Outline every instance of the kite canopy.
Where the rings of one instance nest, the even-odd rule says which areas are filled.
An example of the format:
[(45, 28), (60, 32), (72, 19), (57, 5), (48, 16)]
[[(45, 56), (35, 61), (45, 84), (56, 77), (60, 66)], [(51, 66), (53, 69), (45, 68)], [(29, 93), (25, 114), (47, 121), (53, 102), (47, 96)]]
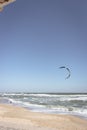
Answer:
[(0, 11), (2, 11), (4, 6), (6, 6), (11, 3), (17, 0), (0, 0)]
[(61, 69), (66, 69), (68, 72), (68, 76), (64, 79), (68, 79), (71, 75), (70, 69), (64, 66), (58, 67)]

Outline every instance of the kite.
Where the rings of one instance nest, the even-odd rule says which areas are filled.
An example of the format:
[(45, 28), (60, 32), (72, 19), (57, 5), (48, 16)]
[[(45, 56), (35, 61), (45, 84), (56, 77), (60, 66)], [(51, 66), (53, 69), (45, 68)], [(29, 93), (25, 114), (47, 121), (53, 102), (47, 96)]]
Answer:
[(65, 79), (68, 79), (71, 75), (70, 69), (64, 66), (58, 67), (61, 69), (63, 69), (63, 68), (67, 70), (69, 74), (68, 75)]
[(11, 3), (15, 1), (16, 0), (0, 0), (0, 11), (2, 11), (4, 6), (6, 6)]

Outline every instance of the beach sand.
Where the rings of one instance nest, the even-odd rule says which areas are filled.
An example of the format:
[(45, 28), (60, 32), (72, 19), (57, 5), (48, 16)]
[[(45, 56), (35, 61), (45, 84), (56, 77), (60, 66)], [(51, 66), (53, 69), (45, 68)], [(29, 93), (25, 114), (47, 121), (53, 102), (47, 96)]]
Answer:
[(23, 108), (16, 106), (4, 104), (0, 104), (0, 130), (87, 130), (87, 120), (83, 119), (82, 119), (78, 117), (68, 115), (64, 115), (48, 114), (43, 113), (31, 112), (31, 111), (24, 108)]

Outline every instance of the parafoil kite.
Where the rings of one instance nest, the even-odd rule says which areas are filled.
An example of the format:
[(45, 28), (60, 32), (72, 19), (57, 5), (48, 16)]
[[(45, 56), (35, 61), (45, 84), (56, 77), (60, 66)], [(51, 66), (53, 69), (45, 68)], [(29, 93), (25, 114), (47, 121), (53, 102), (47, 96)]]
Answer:
[(70, 69), (64, 66), (58, 67), (61, 69), (66, 69), (68, 72), (68, 76), (64, 79), (68, 79), (71, 75)]
[(11, 3), (17, 0), (0, 0), (0, 11), (2, 11), (4, 6), (6, 6)]

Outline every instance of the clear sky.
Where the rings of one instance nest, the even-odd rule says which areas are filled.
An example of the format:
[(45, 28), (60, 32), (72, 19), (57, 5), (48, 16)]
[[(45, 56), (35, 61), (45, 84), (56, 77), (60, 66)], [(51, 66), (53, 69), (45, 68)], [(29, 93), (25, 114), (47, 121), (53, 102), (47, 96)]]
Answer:
[[(87, 0), (16, 0), (16, 2), (11, 4), (4, 8), (4, 9), (0, 14), (0, 91), (15, 91), (38, 92), (87, 92)], [(60, 66), (66, 66), (70, 68), (71, 72), (71, 77), (65, 81), (65, 77), (67, 76), (67, 71), (63, 69), (59, 69)]]

